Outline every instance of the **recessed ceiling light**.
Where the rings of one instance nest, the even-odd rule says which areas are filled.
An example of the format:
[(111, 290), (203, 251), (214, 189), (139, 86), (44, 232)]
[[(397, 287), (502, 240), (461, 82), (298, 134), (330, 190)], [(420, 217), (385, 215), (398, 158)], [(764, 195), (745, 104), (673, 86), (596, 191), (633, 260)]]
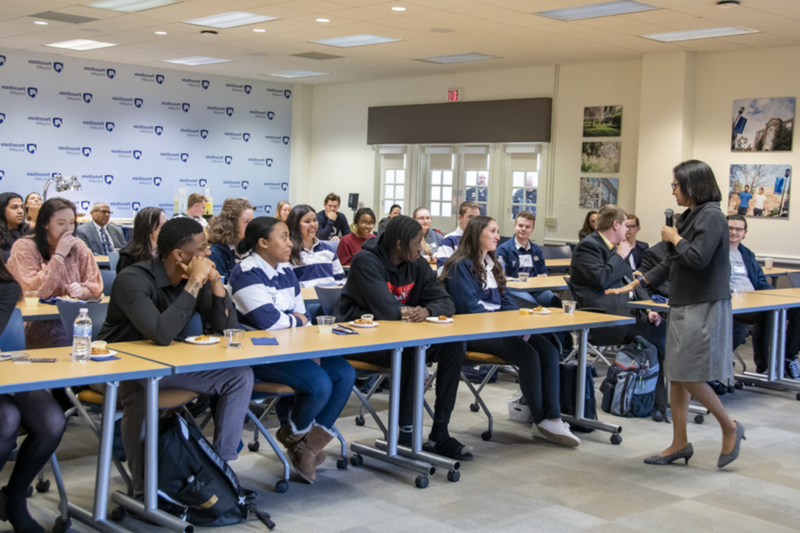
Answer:
[(316, 72), (312, 71), (306, 71), (296, 70), (294, 71), (286, 71), (275, 73), (271, 73), (266, 75), (271, 76), (285, 78), (298, 78), (305, 77), (320, 76), (329, 75), (329, 73)]
[(49, 24), (45, 21), (36, 20), (35, 22), (34, 20), (34, 24), (39, 25), (47, 25)]
[(617, 15), (660, 9), (659, 7), (654, 6), (642, 3), (632, 0), (620, 0), (616, 1), (594, 4), (578, 7), (544, 11), (535, 13), (535, 14), (546, 17), (564, 21), (570, 21), (583, 19)]
[(163, 60), (163, 62), (186, 65), (191, 66), (196, 66), (227, 62), (231, 62), (232, 60), (212, 58), (212, 57), (195, 56), (193, 57), (180, 58), (168, 60)]
[(266, 32), (266, 29), (260, 28), (256, 28), (252, 30), (255, 32), (262, 33)]
[(709, 38), (714, 38), (755, 33), (759, 33), (759, 31), (743, 27), (733, 26), (735, 27), (723, 27), (681, 31), (644, 35), (642, 37), (662, 42), (671, 42), (700, 39)]
[(154, 33), (158, 35), (167, 35), (168, 33), (164, 31), (155, 31)]
[(177, 0), (101, 0), (96, 2), (88, 4), (88, 6), (97, 8), (106, 9), (123, 12), (133, 12), (150, 9), (172, 4)]
[(311, 41), (312, 43), (345, 48), (352, 47), (402, 41), (399, 39), (393, 39), (374, 35), (364, 34), (356, 35), (321, 40), (317, 41)]
[(228, 28), (276, 20), (276, 17), (272, 17), (260, 15), (256, 15), (251, 13), (234, 11), (217, 15), (184, 21), (185, 23), (218, 28)]
[(81, 51), (91, 50), (109, 47), (119, 46), (116, 44), (83, 39), (78, 39), (74, 40), (48, 44), (44, 46)]
[(399, 7), (392, 7), (391, 10), (399, 12), (406, 11), (407, 8), (397, 6)]
[(446, 28), (433, 28), (429, 30), (430, 32), (439, 33), (452, 33), (456, 31), (454, 29)]
[(330, 22), (330, 20), (326, 18), (317, 18), (316, 21), (321, 23)]
[(429, 62), (433, 63), (444, 64), (478, 61), (494, 59), (498, 59), (499, 57), (474, 52), (470, 53), (434, 57), (419, 59), (417, 61)]

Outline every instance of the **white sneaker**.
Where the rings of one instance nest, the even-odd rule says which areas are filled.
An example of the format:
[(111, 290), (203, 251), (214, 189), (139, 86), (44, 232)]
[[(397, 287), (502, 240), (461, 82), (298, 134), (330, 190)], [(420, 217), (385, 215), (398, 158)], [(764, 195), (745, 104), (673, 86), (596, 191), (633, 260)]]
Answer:
[(580, 441), (576, 436), (571, 433), (569, 424), (563, 421), (557, 421), (545, 420), (539, 424), (532, 425), (532, 436), (535, 438), (540, 438), (560, 445), (566, 447), (573, 448), (580, 446)]
[(787, 366), (788, 376), (789, 377), (796, 380), (800, 380), (800, 366), (798, 363), (798, 359), (794, 359), (789, 362)]

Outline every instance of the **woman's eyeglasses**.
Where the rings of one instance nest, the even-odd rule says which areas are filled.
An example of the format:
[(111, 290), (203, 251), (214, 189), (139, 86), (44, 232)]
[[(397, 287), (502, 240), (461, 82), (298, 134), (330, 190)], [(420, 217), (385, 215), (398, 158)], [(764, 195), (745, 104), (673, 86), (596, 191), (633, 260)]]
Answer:
[(673, 182), (672, 184), (671, 182), (671, 187), (674, 192), (678, 186), (678, 183)]

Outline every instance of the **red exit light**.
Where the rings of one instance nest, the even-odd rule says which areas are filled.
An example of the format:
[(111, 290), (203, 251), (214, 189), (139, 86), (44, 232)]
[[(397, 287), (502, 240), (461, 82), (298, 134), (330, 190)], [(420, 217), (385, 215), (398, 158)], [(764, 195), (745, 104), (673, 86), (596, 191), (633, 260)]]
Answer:
[(460, 89), (450, 89), (452, 90), (448, 90), (448, 101), (455, 102), (460, 101)]

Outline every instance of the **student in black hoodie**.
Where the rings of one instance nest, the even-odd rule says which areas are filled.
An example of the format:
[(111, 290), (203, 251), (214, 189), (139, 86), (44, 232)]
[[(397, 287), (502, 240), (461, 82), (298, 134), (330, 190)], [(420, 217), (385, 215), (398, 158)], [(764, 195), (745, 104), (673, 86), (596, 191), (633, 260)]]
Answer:
[[(422, 247), (422, 228), (419, 223), (407, 216), (398, 216), (390, 219), (385, 231), (379, 238), (367, 240), (352, 261), (348, 278), (338, 304), (337, 321), (351, 321), (365, 314), (373, 314), (376, 320), (401, 320), (401, 306), (411, 306), (410, 322), (421, 322), (430, 316), (451, 315), (455, 313), (454, 303), (427, 262), (420, 255)], [(455, 403), (464, 354), (462, 343), (435, 344), (427, 351), (428, 359), (438, 362), (434, 420), (428, 441), (423, 447), (425, 451), (463, 461), (472, 459), (471, 449), (449, 435), (448, 425)], [(411, 441), (411, 428), (413, 416), (413, 348), (405, 348), (404, 352), (401, 381), (400, 410), (400, 444), (409, 445)], [(391, 353), (384, 351), (370, 354), (359, 354), (350, 358), (388, 366)]]

